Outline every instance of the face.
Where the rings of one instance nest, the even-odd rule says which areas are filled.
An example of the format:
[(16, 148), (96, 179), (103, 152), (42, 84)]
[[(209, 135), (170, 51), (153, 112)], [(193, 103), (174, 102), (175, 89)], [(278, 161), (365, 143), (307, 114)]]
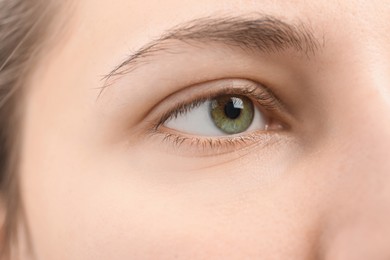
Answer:
[(198, 0), (130, 1), (82, 0), (68, 10), (66, 29), (39, 61), (26, 93), (20, 180), (25, 224), (28, 229), (32, 249), (37, 259), (377, 259), (388, 259), (390, 255), (390, 162), (389, 158), (390, 138), (390, 6), (387, 0), (311, 1)]

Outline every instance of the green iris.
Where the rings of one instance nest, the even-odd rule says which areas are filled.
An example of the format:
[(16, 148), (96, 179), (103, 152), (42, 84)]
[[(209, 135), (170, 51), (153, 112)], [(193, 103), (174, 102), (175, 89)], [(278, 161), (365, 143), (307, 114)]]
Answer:
[(254, 106), (252, 101), (248, 98), (244, 96), (236, 95), (224, 95), (216, 98), (212, 100), (210, 105), (211, 115), (215, 125), (226, 134), (235, 134), (243, 132), (248, 129), (251, 124), (253, 120), (254, 114)]

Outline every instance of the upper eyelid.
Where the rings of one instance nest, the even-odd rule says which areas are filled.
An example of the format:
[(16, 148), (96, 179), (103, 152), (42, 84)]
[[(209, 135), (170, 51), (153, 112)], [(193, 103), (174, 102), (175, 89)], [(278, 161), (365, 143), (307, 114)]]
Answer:
[(101, 95), (105, 88), (111, 85), (115, 79), (136, 69), (140, 65), (146, 62), (148, 58), (158, 56), (158, 54), (176, 51), (168, 44), (173, 41), (178, 41), (186, 43), (190, 41), (203, 43), (212, 42), (231, 46), (250, 51), (263, 52), (275, 52), (290, 48), (306, 56), (314, 55), (321, 45), (313, 35), (312, 31), (301, 24), (298, 26), (288, 24), (274, 17), (270, 16), (257, 15), (258, 18), (235, 17), (207, 18), (198, 19), (179, 25), (165, 33), (158, 39), (151, 42), (145, 45), (127, 58), (120, 64), (102, 78), (104, 83), (99, 96)]

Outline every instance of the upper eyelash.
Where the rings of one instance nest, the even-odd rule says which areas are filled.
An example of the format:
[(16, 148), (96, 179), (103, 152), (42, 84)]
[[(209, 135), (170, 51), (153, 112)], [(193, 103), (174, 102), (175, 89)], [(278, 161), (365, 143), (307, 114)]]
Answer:
[(163, 115), (155, 126), (155, 131), (168, 120), (176, 118), (180, 115), (186, 114), (193, 109), (198, 107), (205, 102), (221, 95), (241, 95), (246, 96), (253, 99), (259, 103), (261, 107), (269, 111), (272, 111), (279, 108), (283, 107), (282, 102), (268, 89), (264, 87), (259, 90), (259, 85), (251, 86), (236, 87), (232, 88), (227, 87), (213, 93), (200, 98), (196, 98), (191, 101), (186, 101), (177, 103), (172, 109), (165, 113)]

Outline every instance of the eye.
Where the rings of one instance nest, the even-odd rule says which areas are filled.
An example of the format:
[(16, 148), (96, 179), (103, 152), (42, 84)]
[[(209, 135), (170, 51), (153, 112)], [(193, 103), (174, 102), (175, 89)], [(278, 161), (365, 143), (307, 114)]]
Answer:
[(258, 108), (250, 98), (242, 95), (237, 95), (229, 94), (227, 95), (219, 95), (214, 98), (205, 100), (194, 104), (184, 111), (169, 119), (164, 124), (165, 127), (188, 134), (194, 135), (211, 136), (219, 136), (239, 134), (248, 131), (265, 130), (267, 127), (267, 119), (263, 112)]
[(221, 79), (195, 85), (183, 89), (167, 97), (154, 108), (152, 118), (157, 118), (149, 120), (148, 136), (162, 140), (164, 144), (173, 145), (174, 150), (169, 150), (183, 155), (200, 156), (223, 154), (235, 151), (256, 144), (265, 146), (271, 143), (280, 140), (281, 136), (273, 133), (289, 129), (290, 116), (284, 105), (270, 89), (261, 84), (245, 79)]

